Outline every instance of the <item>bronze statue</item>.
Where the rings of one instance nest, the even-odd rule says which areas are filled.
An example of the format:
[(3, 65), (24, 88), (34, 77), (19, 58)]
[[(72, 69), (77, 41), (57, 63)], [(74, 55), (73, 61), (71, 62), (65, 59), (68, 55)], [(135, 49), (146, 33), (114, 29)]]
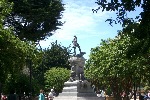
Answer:
[(81, 55), (81, 50), (79, 44), (77, 42), (77, 37), (75, 35), (74, 38), (72, 42), (73, 44), (74, 51), (74, 55), (76, 55), (76, 47), (78, 47)]

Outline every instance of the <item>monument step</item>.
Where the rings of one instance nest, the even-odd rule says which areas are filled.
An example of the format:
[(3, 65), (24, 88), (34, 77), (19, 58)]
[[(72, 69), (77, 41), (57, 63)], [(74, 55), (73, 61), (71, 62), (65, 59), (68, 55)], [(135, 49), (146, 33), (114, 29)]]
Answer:
[(60, 93), (58, 96), (58, 97), (63, 96), (71, 96), (84, 97), (96, 97), (98, 96), (94, 93), (88, 92), (90, 93), (86, 92), (88, 93), (84, 93), (72, 92), (62, 92), (64, 93)]
[(58, 97), (63, 96), (77, 96), (77, 92), (61, 92), (63, 93), (59, 93)]
[(64, 83), (65, 87), (77, 86), (77, 83), (80, 81), (75, 80), (77, 81), (70, 82), (66, 82)]
[(60, 97), (55, 97), (54, 100), (105, 100), (105, 98), (103, 97), (77, 97), (71, 96), (65, 97), (67, 96), (64, 96)]
[(88, 92), (90, 93), (86, 92), (88, 93), (77, 93), (77, 96), (80, 97), (96, 97), (98, 96), (94, 93)]
[(72, 86), (70, 87), (64, 87), (62, 92), (77, 92), (77, 86)]

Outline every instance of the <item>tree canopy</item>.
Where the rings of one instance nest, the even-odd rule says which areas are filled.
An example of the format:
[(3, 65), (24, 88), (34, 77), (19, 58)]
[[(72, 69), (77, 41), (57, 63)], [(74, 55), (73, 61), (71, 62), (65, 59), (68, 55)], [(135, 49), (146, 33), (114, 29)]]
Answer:
[[(139, 39), (139, 42), (131, 47), (128, 51), (132, 51), (127, 53), (130, 56), (135, 54), (138, 55), (142, 53), (144, 54), (148, 52), (149, 52), (150, 46), (150, 28), (149, 30), (150, 24), (150, 17), (149, 19), (150, 13), (150, 1), (148, 0), (120, 0), (122, 1), (116, 0), (97, 0), (96, 3), (97, 3), (99, 7), (97, 9), (93, 9), (93, 12), (97, 12), (98, 10), (107, 11), (111, 11), (115, 12), (117, 16), (116, 19), (111, 19), (113, 18), (107, 19), (105, 20), (108, 21), (109, 21), (112, 26), (113, 23), (117, 24), (120, 23), (123, 27), (124, 34), (128, 34), (129, 33), (136, 38)], [(136, 11), (136, 7), (137, 9), (138, 7), (142, 9), (141, 10), (140, 14), (135, 17), (137, 18), (129, 17), (128, 18), (128, 14), (132, 13), (132, 11)], [(128, 27), (129, 26), (131, 27)]]
[[(26, 60), (28, 56), (29, 58), (34, 60), (35, 56), (35, 51), (37, 50), (34, 45), (30, 44), (33, 42), (28, 42), (22, 41), (17, 37), (15, 36), (11, 27), (7, 27), (7, 28), (3, 26), (3, 24), (4, 20), (9, 13), (10, 13), (13, 6), (12, 6), (13, 4), (6, 1), (8, 0), (1, 0), (0, 3), (0, 68), (0, 92), (2, 92), (1, 90), (5, 88), (5, 94), (6, 92), (9, 93), (11, 91), (10, 88), (8, 88), (6, 90), (7, 85), (9, 87), (9, 86), (14, 89), (16, 88), (15, 85), (17, 78), (23, 73), (21, 73), (24, 66), (26, 66)], [(9, 82), (11, 83), (13, 84), (9, 84)], [(4, 86), (4, 88), (1, 87), (2, 86)], [(7, 82), (8, 84), (8, 85), (6, 84)]]
[[(119, 97), (123, 89), (127, 94), (133, 89), (135, 83), (137, 87), (140, 87), (140, 85), (146, 85), (143, 83), (149, 83), (148, 77), (150, 77), (150, 75), (146, 73), (142, 73), (147, 71), (150, 67), (148, 63), (149, 61), (149, 53), (147, 53), (143, 54), (142, 51), (142, 47), (139, 47), (141, 42), (142, 41), (134, 37), (130, 31), (121, 31), (117, 37), (113, 39), (103, 40), (102, 41), (99, 46), (96, 47), (91, 50), (90, 58), (87, 63), (86, 66), (86, 71), (85, 73), (88, 78), (91, 79), (92, 83), (96, 85), (96, 86), (100, 86), (100, 88), (105, 87), (106, 89), (110, 88), (112, 92), (113, 92), (115, 97)], [(139, 51), (139, 48), (141, 48), (141, 49), (137, 55), (136, 52), (136, 48), (135, 50), (131, 47), (137, 47)], [(125, 29), (127, 29), (131, 26), (129, 26)], [(132, 53), (132, 55), (130, 54), (128, 53)]]
[(12, 11), (8, 14), (3, 24), (6, 26), (4, 27), (12, 27), (15, 35), (22, 40), (27, 41), (34, 41), (36, 42), (40, 40), (43, 40), (48, 37), (52, 35), (54, 31), (58, 29), (63, 23), (60, 20), (62, 16), (62, 11), (64, 10), (63, 5), (61, 0), (16, 0), (8, 0), (8, 3), (13, 3)]
[(56, 93), (62, 92), (62, 90), (64, 86), (64, 82), (65, 82), (69, 79), (70, 71), (65, 68), (61, 68), (57, 67), (58, 68), (51, 68), (49, 71), (48, 69), (44, 75), (45, 79), (45, 85), (46, 83), (45, 88), (47, 88), (48, 90), (54, 88)]
[[(112, 19), (111, 18), (106, 20), (106, 21), (110, 21), (110, 24), (114, 23), (113, 22), (122, 24), (122, 26), (123, 26), (126, 27), (124, 26), (137, 22), (135, 23), (139, 22), (140, 23), (139, 28), (138, 30), (135, 30), (135, 36), (139, 38), (139, 39), (148, 38), (149, 38), (150, 30), (149, 31), (150, 23), (150, 17), (149, 19), (150, 13), (150, 1), (148, 0), (121, 0), (123, 1), (117, 0), (97, 0), (96, 2), (98, 5), (99, 6), (98, 9), (94, 9), (92, 10), (97, 12), (98, 10), (107, 11), (112, 11), (116, 12), (117, 18), (116, 16), (116, 20)], [(135, 19), (133, 18), (129, 18), (127, 13), (132, 11), (136, 11), (136, 8), (139, 7), (142, 9), (140, 13)]]
[(43, 58), (44, 62), (44, 65), (48, 67), (45, 68), (47, 69), (57, 66), (65, 68), (70, 69), (69, 61), (68, 60), (70, 56), (70, 52), (69, 48), (70, 49), (69, 47), (65, 47), (60, 44), (57, 43), (57, 41), (53, 42), (52, 42), (49, 48), (45, 49), (44, 52)]
[[(150, 16), (150, 1), (148, 0), (97, 0), (97, 4), (99, 5), (98, 9), (93, 9), (93, 12), (97, 12), (98, 10), (107, 11), (112, 11), (116, 12), (117, 17), (114, 19), (110, 18), (105, 21), (109, 21), (112, 26), (113, 22), (116, 24), (120, 23), (123, 27), (123, 30), (119, 31), (118, 35), (113, 39), (102, 40), (101, 44), (91, 50), (90, 58), (87, 63), (86, 66), (86, 76), (90, 78), (95, 85), (100, 85), (102, 87), (108, 88), (113, 92), (115, 97), (118, 97), (117, 100), (119, 100), (120, 93), (121, 93), (123, 89), (127, 94), (134, 88), (137, 87), (143, 86), (150, 83), (148, 79), (150, 76), (150, 74), (144, 73), (142, 72), (148, 72), (150, 71), (146, 71), (150, 68), (149, 64), (150, 38), (149, 33), (150, 35), (150, 18), (147, 16)], [(138, 14), (135, 19), (133, 18), (129, 18), (126, 14), (132, 11), (135, 11), (137, 7), (139, 7), (144, 10), (142, 11), (141, 11), (139, 16)]]
[(44, 73), (52, 68), (57, 68), (57, 67), (61, 68), (65, 68), (69, 69), (71, 68), (69, 64), (68, 60), (70, 56), (70, 54), (69, 56), (70, 52), (69, 47), (65, 47), (60, 44), (57, 43), (57, 41), (53, 42), (52, 42), (48, 48), (40, 50), (38, 54), (36, 56), (37, 58), (35, 62), (34, 60), (34, 65), (32, 74), (34, 78), (38, 80), (38, 83), (42, 85), (43, 87), (44, 85)]

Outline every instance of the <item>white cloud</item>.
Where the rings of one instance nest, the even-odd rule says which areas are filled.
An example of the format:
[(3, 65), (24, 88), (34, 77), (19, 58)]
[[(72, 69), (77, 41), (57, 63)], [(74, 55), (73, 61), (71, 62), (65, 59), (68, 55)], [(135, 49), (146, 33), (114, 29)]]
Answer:
[[(57, 39), (61, 41), (71, 40), (73, 36), (74, 35), (78, 35), (76, 36), (80, 37), (79, 35), (85, 34), (89, 34), (87, 35), (89, 38), (89, 35), (95, 36), (97, 33), (97, 31), (96, 26), (97, 26), (108, 17), (109, 13), (107, 12), (99, 13), (101, 12), (97, 13), (93, 13), (92, 10), (92, 9), (96, 7), (90, 4), (95, 2), (93, 1), (90, 2), (90, 0), (88, 2), (86, 1), (87, 2), (79, 1), (75, 2), (73, 1), (69, 1), (67, 2), (66, 0), (65, 10), (63, 14), (62, 22), (63, 21), (65, 21), (65, 24), (60, 28), (62, 29), (57, 30), (53, 37), (51, 38)], [(89, 5), (86, 5), (87, 4)]]
[(80, 0), (65, 0), (64, 3), (66, 4), (65, 7), (66, 10), (64, 11), (62, 21), (65, 21), (65, 24), (61, 27), (60, 28), (62, 29), (57, 30), (55, 33), (55, 34), (45, 41), (41, 42), (41, 46), (45, 48), (45, 47), (47, 48), (50, 44), (50, 42), (57, 40), (63, 44), (63, 46), (67, 46), (72, 43), (71, 42), (73, 38), (73, 37), (75, 34), (78, 38), (78, 42), (80, 45), (83, 51), (88, 53), (85, 56), (87, 59), (91, 48), (97, 46), (102, 38), (104, 39), (105, 38), (109, 35), (110, 36), (108, 37), (113, 36), (108, 33), (110, 33), (112, 34), (111, 27), (110, 29), (108, 23), (105, 23), (105, 21), (108, 17), (109, 19), (111, 14), (112, 16), (112, 12), (103, 12), (93, 13), (92, 10), (93, 8), (97, 8), (96, 5), (95, 3), (94, 5), (95, 0), (84, 0), (84, 2)]

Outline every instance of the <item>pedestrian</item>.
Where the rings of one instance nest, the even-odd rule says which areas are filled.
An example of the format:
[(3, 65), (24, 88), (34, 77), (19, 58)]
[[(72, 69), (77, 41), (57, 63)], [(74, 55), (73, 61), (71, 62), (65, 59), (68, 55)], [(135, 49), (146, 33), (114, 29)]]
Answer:
[(101, 92), (98, 88), (97, 92), (97, 96), (100, 97), (101, 97)]
[(7, 100), (7, 96), (2, 93), (1, 94), (1, 100)]
[(149, 100), (150, 100), (150, 90), (148, 90), (148, 95), (147, 93), (148, 99)]
[(14, 90), (10, 90), (10, 94), (8, 96), (7, 100), (18, 100), (18, 97)]
[(47, 100), (53, 100), (54, 96), (53, 98), (53, 90), (52, 88), (49, 94), (48, 93), (48, 97), (49, 99)]
[(126, 94), (124, 90), (123, 90), (121, 94), (122, 100), (124, 100), (124, 99), (126, 96)]
[(43, 90), (41, 88), (39, 96), (39, 100), (45, 100), (45, 97), (43, 93)]

